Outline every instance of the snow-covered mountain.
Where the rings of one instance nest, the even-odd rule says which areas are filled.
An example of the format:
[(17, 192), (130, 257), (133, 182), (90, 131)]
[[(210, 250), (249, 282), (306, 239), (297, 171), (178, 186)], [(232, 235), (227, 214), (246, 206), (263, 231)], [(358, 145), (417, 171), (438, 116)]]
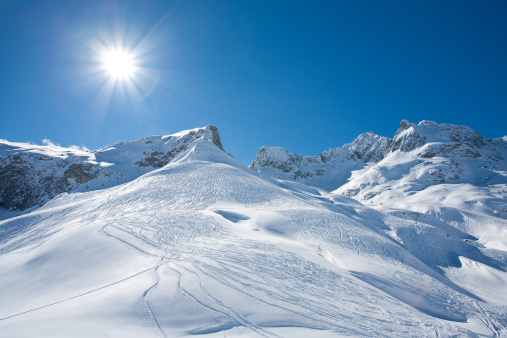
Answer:
[[(426, 167), (431, 163), (439, 163), (445, 165), (435, 167), (434, 170), (425, 170), (425, 174), (429, 174), (428, 182), (465, 182), (480, 186), (506, 183), (507, 136), (495, 139), (483, 139), (481, 135), (470, 127), (436, 123), (431, 121), (422, 121), (418, 125), (403, 120), (393, 139), (377, 135), (371, 132), (361, 134), (356, 140), (339, 148), (332, 148), (316, 156), (303, 156), (289, 152), (279, 147), (262, 147), (251, 164), (250, 168), (277, 178), (296, 181), (330, 190), (339, 189), (354, 190), (354, 194), (372, 192), (363, 190), (364, 186), (358, 187), (354, 182), (358, 176), (357, 170), (376, 170), (376, 165), (384, 160), (403, 157), (407, 160), (416, 161), (408, 164), (400, 174), (405, 175), (419, 162)], [(370, 178), (369, 184), (374, 185), (391, 178)]]
[[(399, 130), (395, 134), (391, 151), (379, 161), (352, 173), (348, 183), (338, 188), (337, 193), (345, 194), (375, 203), (385, 202), (410, 204), (412, 199), (420, 197), (427, 188), (435, 192), (439, 189), (462, 189), (466, 186), (475, 189), (477, 193), (463, 194), (462, 198), (477, 199), (477, 194), (489, 195), (493, 198), (504, 198), (507, 181), (507, 136), (495, 139), (483, 139), (479, 133), (468, 127), (437, 123), (429, 121), (423, 121), (417, 125), (402, 120)], [(498, 201), (497, 213), (501, 212), (504, 201)]]
[(320, 154), (320, 156), (303, 156), (293, 153), (289, 153), (284, 149), (280, 147), (262, 147), (253, 161), (250, 165), (251, 169), (277, 178), (296, 181), (329, 190), (333, 190), (346, 183), (351, 171), (363, 168), (368, 163), (380, 161), (391, 150), (393, 141), (389, 138), (377, 135), (371, 132), (363, 133), (351, 143), (339, 148), (332, 148)]
[[(453, 206), (469, 204), (481, 201), (481, 209), (487, 214), (507, 217), (507, 137), (492, 139), (483, 139), (479, 133), (469, 127), (423, 121), (417, 125), (404, 120), (392, 140), (372, 133), (363, 134), (351, 143), (339, 148), (332, 148), (322, 153), (320, 157), (302, 156), (290, 153), (280, 147), (262, 147), (249, 168), (276, 178), (296, 181), (318, 187), (368, 203), (411, 208), (427, 200), (429, 204), (444, 206)], [(455, 198), (447, 198), (451, 193), (455, 193)], [(482, 206), (486, 200), (489, 206)]]
[[(444, 194), (439, 189), (434, 196), (433, 209), (419, 211), (379, 202), (385, 191), (365, 201), (361, 189), (371, 189), (380, 184), (362, 186), (353, 199), (343, 195), (350, 187), (332, 193), (290, 180), (280, 180), (249, 169), (223, 151), (215, 129), (199, 128), (166, 164), (157, 169), (137, 165), (139, 158), (122, 161), (122, 156), (108, 156), (110, 166), (146, 169), (145, 173), (135, 172), (127, 183), (95, 190), (62, 194), (32, 212), (0, 221), (0, 335), (9, 337), (28, 336), (74, 337), (109, 336), (127, 337), (236, 336), (326, 337), (349, 336), (505, 336), (507, 332), (507, 220), (485, 209), (493, 201), (479, 194), (465, 198), (477, 200), (468, 210), (461, 205), (442, 208), (438, 199)], [(448, 141), (446, 125), (418, 126), (404, 122), (394, 141), (369, 133), (350, 144), (315, 159), (313, 170), (328, 170), (318, 177), (323, 185), (339, 182), (332, 175), (338, 164), (357, 162), (359, 167), (347, 185), (390, 158), (393, 164), (396, 156), (416, 156), (436, 164), (453, 142), (475, 149), (479, 156), (462, 149), (455, 161), (493, 161), (497, 172), (504, 162), (505, 139), (485, 140), (477, 144), (465, 127), (457, 136), (459, 141)], [(255, 169), (284, 172), (282, 164), (290, 162), (301, 170), (305, 160), (282, 150), (266, 148), (264, 158), (258, 156)], [(425, 146), (441, 142), (442, 154), (423, 157)], [(490, 183), (476, 184), (458, 183), (492, 191)], [(491, 178), (499, 186), (505, 183), (500, 174)], [(426, 190), (448, 182), (430, 181)], [(419, 143), (404, 139), (417, 132)], [(273, 153), (281, 160), (266, 166)], [(189, 131), (171, 136), (174, 140), (189, 135)], [(504, 199), (507, 194), (498, 190), (497, 198)], [(147, 146), (151, 143), (135, 142), (130, 145)], [(95, 152), (97, 163), (105, 161)], [(451, 201), (460, 197), (446, 196)]]
[(9, 142), (5, 140), (0, 140), (0, 219), (18, 214), (22, 210), (37, 208), (63, 192), (82, 192), (106, 188), (130, 181), (152, 170), (163, 167), (176, 156), (187, 148), (189, 144), (198, 139), (212, 140), (218, 147), (222, 148), (217, 128), (212, 126), (183, 131), (173, 135), (163, 136), (150, 136), (135, 141), (121, 142), (101, 150), (95, 151), (87, 151), (78, 149), (61, 147), (56, 145), (37, 145), (26, 143)]

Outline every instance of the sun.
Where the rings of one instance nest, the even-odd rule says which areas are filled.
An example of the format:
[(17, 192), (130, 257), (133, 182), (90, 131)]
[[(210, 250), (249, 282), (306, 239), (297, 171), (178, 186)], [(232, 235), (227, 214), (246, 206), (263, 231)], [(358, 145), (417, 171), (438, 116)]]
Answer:
[(99, 86), (97, 93), (97, 102), (101, 100), (104, 107), (110, 105), (112, 98), (126, 100), (141, 106), (144, 99), (151, 95), (160, 83), (160, 71), (154, 66), (157, 59), (152, 52), (154, 42), (147, 37), (142, 38), (139, 42), (135, 43), (139, 38), (125, 36), (120, 32), (108, 35), (102, 34), (91, 40), (88, 45), (90, 53), (89, 67), (84, 68), (88, 73), (89, 79), (91, 84)]
[(126, 79), (130, 78), (134, 75), (135, 71), (135, 61), (133, 56), (129, 52), (122, 50), (107, 50), (102, 56), (102, 64), (105, 71), (112, 77), (116, 79)]

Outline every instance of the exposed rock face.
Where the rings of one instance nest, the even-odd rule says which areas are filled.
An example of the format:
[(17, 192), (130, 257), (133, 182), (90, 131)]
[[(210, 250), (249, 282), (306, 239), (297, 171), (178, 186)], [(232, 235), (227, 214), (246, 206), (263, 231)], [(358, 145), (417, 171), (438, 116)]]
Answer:
[(203, 139), (213, 143), (223, 150), (217, 127), (209, 126), (166, 136), (154, 136), (146, 137), (136, 141), (122, 142), (101, 150), (92, 152), (77, 150), (56, 146), (40, 146), (23, 143), (16, 143), (0, 140), (0, 207), (9, 211), (22, 211), (45, 203), (49, 200), (64, 192), (78, 191), (86, 191), (105, 188), (126, 182), (152, 170), (160, 168), (166, 165), (193, 142), (198, 139)]
[(25, 179), (30, 176), (28, 174), (32, 168), (29, 163), (24, 163), (19, 155), (11, 157), (10, 161), (5, 161), (3, 158), (1, 162), (2, 168), (0, 171), (0, 207), (8, 210), (17, 207), (26, 209), (27, 206), (32, 204), (35, 197), (33, 193), (30, 189), (29, 181)]
[(263, 146), (259, 151), (256, 157), (252, 163), (250, 167), (254, 170), (263, 167), (272, 167), (281, 171), (285, 173), (293, 172), (297, 171), (303, 159), (301, 155), (289, 153), (284, 149), (280, 147), (269, 147)]
[(217, 127), (213, 126), (211, 126), (207, 127), (211, 130), (211, 141), (221, 149), (224, 150), (220, 139)]
[(77, 184), (82, 184), (87, 182), (97, 177), (99, 172), (91, 163), (72, 163), (65, 171), (63, 177), (64, 182), (68, 183), (69, 179), (74, 179)]
[[(468, 200), (469, 206), (475, 204), (475, 196), (487, 196), (492, 205), (497, 204), (494, 211), (498, 212), (505, 203), (505, 189), (507, 189), (507, 138), (485, 139), (476, 131), (468, 127), (424, 121), (417, 125), (403, 120), (394, 138), (392, 150), (381, 160), (352, 175), (349, 181), (337, 189), (335, 193), (349, 196), (371, 203), (386, 203), (408, 207), (415, 207), (419, 202), (429, 200), (436, 190), (443, 195), (455, 195), (454, 200)], [(446, 203), (444, 199), (441, 203)]]
[(392, 145), (392, 140), (386, 137), (380, 136), (372, 132), (368, 132), (360, 135), (349, 145), (345, 145), (345, 146), (341, 148), (346, 148), (349, 154), (349, 159), (359, 160), (365, 163), (373, 162), (377, 162), (381, 160), (389, 152)]
[[(308, 156), (304, 157), (277, 147), (262, 147), (250, 166), (255, 171), (262, 172), (277, 178), (296, 181), (332, 190), (344, 186), (342, 193), (355, 195), (362, 191), (365, 185), (373, 185), (391, 180), (394, 172), (386, 168), (379, 170), (385, 159), (390, 158), (400, 163), (410, 162), (399, 173), (418, 172), (417, 179), (427, 183), (436, 182), (460, 182), (471, 179), (471, 173), (475, 171), (468, 160), (475, 160), (475, 167), (487, 167), (480, 175), (481, 179), (474, 179), (474, 184), (497, 182), (502, 182), (502, 174), (505, 170), (505, 150), (507, 137), (496, 139), (485, 139), (476, 131), (469, 127), (446, 124), (440, 124), (430, 121), (422, 121), (418, 125), (403, 119), (393, 139), (377, 135), (371, 132), (362, 134), (351, 143), (339, 148), (332, 148), (321, 153), (319, 157)], [(354, 184), (355, 179), (349, 182), (353, 171), (368, 168), (376, 171), (374, 175), (360, 184)], [(395, 154), (410, 154), (401, 157)]]
[(46, 155), (41, 156), (30, 154), (18, 154), (16, 155), (10, 155), (0, 160), (0, 207), (6, 210), (24, 210), (43, 203), (61, 193), (71, 191), (79, 185), (87, 182), (99, 176), (99, 170), (89, 163), (70, 163), (64, 160), (58, 159), (52, 159)]
[(394, 137), (392, 150), (410, 151), (415, 149), (425, 144), (426, 138), (418, 133), (415, 129), (416, 125), (405, 120), (400, 122), (400, 127), (396, 133)]

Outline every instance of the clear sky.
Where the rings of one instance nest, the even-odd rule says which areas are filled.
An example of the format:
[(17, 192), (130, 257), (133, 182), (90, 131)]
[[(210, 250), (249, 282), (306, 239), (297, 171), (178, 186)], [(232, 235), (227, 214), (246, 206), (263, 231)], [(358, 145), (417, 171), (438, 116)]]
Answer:
[[(329, 1), (236, 0), (226, 1), (116, 1), (0, 0), (0, 138), (12, 141), (41, 143), (46, 137), (63, 146), (82, 145), (94, 150), (122, 141), (150, 135), (162, 135), (211, 124), (218, 126), (225, 149), (247, 165), (262, 145), (280, 146), (303, 155), (317, 155), (327, 148), (341, 146), (367, 130), (392, 138), (402, 119), (418, 122), (424, 119), (448, 123), (469, 125), (486, 137), (501, 137), (507, 133), (507, 1), (416, 1), (341, 0)], [(127, 53), (134, 70), (127, 76), (114, 76), (110, 68), (122, 62), (121, 58), (106, 62), (107, 53)]]

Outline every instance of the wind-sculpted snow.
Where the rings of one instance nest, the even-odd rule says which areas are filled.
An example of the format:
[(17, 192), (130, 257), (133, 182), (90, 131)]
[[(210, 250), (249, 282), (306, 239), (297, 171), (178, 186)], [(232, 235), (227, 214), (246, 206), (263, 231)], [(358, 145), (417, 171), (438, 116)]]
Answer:
[[(103, 190), (62, 195), (29, 214), (0, 222), (0, 335), (5, 336), (71, 336), (174, 337), (195, 335), (232, 336), (334, 337), (339, 336), (466, 336), (507, 334), (506, 301), (491, 301), (493, 297), (487, 290), (467, 289), (464, 274), (449, 269), (450, 280), (423, 252), (414, 255), (410, 246), (419, 231), (405, 235), (413, 221), (393, 211), (379, 212), (347, 197), (332, 195), (294, 183), (267, 179), (241, 165), (211, 142), (201, 139), (193, 142), (164, 167), (147, 173), (128, 183)], [(465, 255), (467, 273), (476, 277), (483, 273), (473, 265), (495, 270), (495, 277), (505, 280), (505, 253), (458, 248), (455, 255)], [(465, 232), (453, 231), (450, 240), (456, 242)], [(428, 218), (420, 217), (419, 222), (427, 228), (432, 224)], [(443, 232), (437, 231), (428, 236), (443, 236), (442, 242), (448, 239)], [(502, 287), (486, 275), (485, 279), (498, 288)]]

